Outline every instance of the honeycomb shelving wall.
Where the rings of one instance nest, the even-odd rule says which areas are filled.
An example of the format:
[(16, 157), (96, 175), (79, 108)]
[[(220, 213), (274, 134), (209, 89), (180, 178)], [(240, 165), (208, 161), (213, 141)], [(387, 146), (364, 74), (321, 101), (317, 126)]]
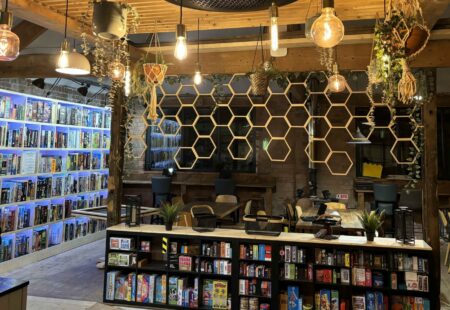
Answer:
[[(227, 147), (231, 159), (238, 161), (248, 161), (254, 151), (249, 137), (259, 131), (268, 138), (262, 149), (272, 162), (285, 162), (293, 152), (294, 147), (287, 135), (295, 135), (296, 139), (303, 139), (308, 142), (304, 150), (309, 161), (327, 168), (331, 175), (344, 176), (349, 174), (354, 164), (353, 157), (345, 148), (337, 147), (336, 132), (343, 132), (352, 140), (358, 140), (355, 127), (363, 127), (365, 135), (369, 138), (378, 130), (385, 130), (394, 137), (395, 141), (391, 148), (391, 155), (397, 164), (412, 165), (416, 159), (403, 156), (398, 158), (397, 147), (414, 148), (419, 155), (420, 151), (415, 139), (423, 125), (416, 122), (414, 115), (417, 111), (412, 110), (405, 114), (397, 115), (395, 109), (382, 103), (381, 90), (367, 91), (368, 77), (365, 71), (346, 72), (347, 84), (345, 91), (338, 94), (330, 93), (327, 88), (328, 81), (325, 72), (290, 73), (285, 80), (271, 81), (266, 96), (255, 97), (251, 93), (249, 80), (246, 74), (205, 76), (204, 81), (200, 86), (194, 85), (191, 77), (168, 76), (162, 86), (158, 88), (158, 112), (160, 119), (154, 124), (148, 118), (148, 108), (134, 120), (134, 128), (127, 143), (132, 144), (133, 157), (137, 159), (144, 157), (146, 149), (146, 132), (148, 127), (155, 126), (164, 134), (163, 122), (167, 120), (176, 121), (180, 127), (180, 132), (189, 132), (190, 141), (183, 141), (175, 153), (174, 160), (180, 170), (193, 169), (198, 160), (211, 159), (218, 150), (214, 135), (220, 128), (230, 133), (232, 138)], [(370, 122), (378, 111), (385, 111), (391, 116), (389, 121), (383, 124), (377, 123), (370, 127), (361, 124)], [(412, 125), (409, 135), (399, 135), (396, 129), (400, 122)], [(356, 113), (357, 107), (366, 107), (369, 113), (360, 114)], [(313, 99), (316, 103), (312, 112), (311, 106)], [(348, 141), (338, 141), (343, 146)], [(311, 150), (321, 150), (315, 153)]]

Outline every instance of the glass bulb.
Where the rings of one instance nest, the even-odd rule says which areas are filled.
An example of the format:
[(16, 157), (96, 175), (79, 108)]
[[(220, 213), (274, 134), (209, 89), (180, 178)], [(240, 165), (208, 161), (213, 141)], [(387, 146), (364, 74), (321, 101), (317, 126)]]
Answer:
[(344, 91), (346, 86), (346, 81), (345, 77), (344, 77), (338, 73), (334, 73), (329, 79), (328, 86), (328, 90), (333, 93), (338, 93)]
[(202, 77), (201, 72), (197, 70), (195, 73), (194, 78), (194, 82), (196, 85), (200, 85), (202, 82)]
[(129, 96), (131, 92), (131, 73), (129, 65), (128, 67), (127, 65), (125, 73), (125, 77), (124, 92), (126, 97), (130, 97)]
[(342, 22), (335, 14), (334, 8), (328, 7), (322, 9), (322, 13), (320, 17), (316, 19), (312, 26), (311, 33), (312, 38), (316, 45), (323, 48), (331, 48), (335, 46), (341, 42), (344, 36), (345, 31), (344, 26)]
[(187, 51), (186, 38), (183, 36), (178, 36), (177, 39), (174, 56), (179, 60), (183, 60), (186, 59), (187, 55)]
[(18, 36), (13, 32), (12, 32), (10, 27), (6, 24), (0, 24), (0, 61), (12, 61), (17, 58), (19, 54), (20, 40)]
[(69, 51), (63, 50), (62, 51), (61, 49), (60, 54), (58, 59), (57, 68), (68, 68), (69, 66)]
[(110, 77), (111, 79), (116, 81), (123, 80), (125, 75), (125, 66), (117, 60), (110, 64), (109, 69), (110, 73)]
[(278, 18), (276, 17), (272, 17), (271, 20), (271, 50), (273, 51), (277, 51), (279, 47), (279, 39), (278, 22)]

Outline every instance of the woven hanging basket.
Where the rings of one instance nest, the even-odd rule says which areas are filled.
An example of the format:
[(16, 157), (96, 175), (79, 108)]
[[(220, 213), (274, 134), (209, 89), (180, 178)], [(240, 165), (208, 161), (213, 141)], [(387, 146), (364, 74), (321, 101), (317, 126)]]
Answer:
[(251, 74), (250, 73), (251, 90), (253, 95), (258, 96), (262, 96), (266, 95), (269, 84), (269, 78), (267, 74), (263, 71), (257, 71)]
[(430, 37), (430, 33), (429, 29), (425, 26), (420, 24), (417, 24), (410, 29), (409, 35), (405, 43), (405, 55), (410, 58), (417, 56), (426, 46)]
[(144, 63), (143, 66), (146, 82), (149, 86), (151, 86), (156, 85), (154, 86), (160, 85), (164, 82), (166, 71), (167, 73), (167, 65), (155, 63)]

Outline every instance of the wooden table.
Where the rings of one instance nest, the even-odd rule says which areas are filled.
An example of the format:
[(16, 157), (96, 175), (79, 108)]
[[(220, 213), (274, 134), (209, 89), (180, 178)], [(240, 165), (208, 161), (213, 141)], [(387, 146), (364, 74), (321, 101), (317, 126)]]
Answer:
[[(344, 234), (356, 235), (359, 233), (363, 233), (364, 229), (359, 220), (357, 215), (361, 215), (362, 211), (358, 210), (341, 210), (337, 211), (330, 211), (325, 214), (329, 214), (332, 212), (338, 212), (342, 220), (340, 225), (337, 226), (341, 233)], [(299, 219), (296, 225), (296, 232), (306, 232), (313, 233), (324, 227), (321, 225), (314, 224), (311, 222), (306, 222)], [(303, 216), (313, 216), (317, 215), (318, 208), (312, 207), (303, 209)]]
[[(236, 182), (235, 187), (243, 189), (259, 189), (265, 191), (264, 195), (265, 209), (270, 212), (272, 211), (272, 204), (273, 194), (276, 189), (276, 182)], [(172, 181), (172, 185), (179, 186), (180, 188), (180, 195), (184, 195), (188, 191), (188, 187), (214, 187), (214, 181), (192, 180), (193, 179), (185, 180), (180, 180), (175, 177)], [(149, 180), (123, 180), (123, 186), (139, 186), (152, 185), (151, 179)]]
[(218, 219), (223, 219), (229, 215), (233, 215), (233, 220), (237, 221), (239, 217), (239, 212), (238, 212), (242, 204), (238, 203), (222, 203), (204, 201), (200, 201), (196, 202), (186, 203), (181, 211), (190, 212), (192, 206), (199, 205), (210, 205)]
[[(77, 210), (73, 210), (72, 213), (78, 215), (82, 215), (87, 216), (94, 219), (106, 220), (107, 218), (107, 208), (106, 206), (103, 206), (99, 207), (89, 208)], [(159, 214), (159, 209), (157, 208), (143, 207), (142, 205), (141, 210), (141, 217), (155, 215)], [(121, 213), (121, 221), (125, 220), (126, 216), (126, 206), (122, 204)]]
[(0, 277), (0, 309), (17, 310), (25, 310), (27, 303), (27, 288), (29, 284), (29, 281), (15, 280), (16, 279), (6, 278)]

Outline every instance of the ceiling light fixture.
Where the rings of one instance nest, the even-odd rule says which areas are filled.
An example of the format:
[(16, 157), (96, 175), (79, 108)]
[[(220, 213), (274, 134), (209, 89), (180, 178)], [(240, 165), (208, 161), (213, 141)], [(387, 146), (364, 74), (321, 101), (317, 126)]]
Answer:
[(87, 96), (90, 85), (88, 84), (84, 84), (83, 82), (82, 86), (77, 89), (77, 92), (83, 96), (84, 97), (86, 97)]
[(339, 74), (337, 62), (333, 66), (333, 75), (329, 77), (328, 82), (328, 90), (333, 93), (338, 93), (344, 91), (346, 87), (346, 82), (347, 84), (345, 77)]
[(316, 45), (323, 48), (331, 48), (335, 46), (341, 42), (344, 36), (345, 29), (342, 22), (335, 14), (334, 4), (334, 0), (323, 0), (323, 4), (322, 13), (320, 17), (315, 20), (312, 26), (311, 33), (312, 38)]
[(70, 1), (66, 0), (65, 26), (64, 35), (64, 39), (61, 45), (60, 53), (57, 64), (56, 71), (59, 73), (71, 75), (85, 75), (90, 74), (90, 64), (87, 58), (83, 55), (77, 52), (75, 48), (70, 53), (70, 44), (67, 38), (67, 32), (68, 14), (69, 2)]
[[(120, 53), (117, 53), (115, 60), (111, 63), (109, 65), (109, 72), (110, 78), (114, 81), (123, 81), (125, 74), (126, 69), (125, 66), (121, 63), (120, 58)], [(114, 43), (113, 46), (114, 48)]]
[(43, 78), (38, 78), (32, 81), (32, 85), (33, 85), (38, 88), (43, 89), (45, 88), (45, 79)]
[(367, 137), (363, 135), (359, 127), (357, 127), (356, 130), (356, 134), (353, 140), (346, 142), (349, 144), (355, 144), (364, 145), (371, 144), (371, 142)]
[(178, 60), (182, 60), (186, 59), (187, 55), (187, 36), (186, 27), (183, 23), (183, 0), (180, 0), (180, 21), (176, 28), (176, 43), (174, 55)]
[(279, 38), (278, 19), (279, 15), (278, 8), (277, 4), (273, 1), (270, 7), (270, 22), (271, 42), (271, 50), (273, 51), (277, 51), (279, 47)]
[(197, 39), (197, 60), (195, 73), (194, 78), (194, 82), (196, 85), (200, 85), (202, 82), (202, 78), (200, 62), (200, 20), (198, 17)]
[(6, 0), (5, 6), (4, 10), (0, 12), (0, 61), (12, 61), (16, 59), (19, 55), (20, 44), (20, 40), (18, 36), (13, 32), (11, 30), (12, 25), (13, 21), (12, 13), (8, 12), (8, 0)]

